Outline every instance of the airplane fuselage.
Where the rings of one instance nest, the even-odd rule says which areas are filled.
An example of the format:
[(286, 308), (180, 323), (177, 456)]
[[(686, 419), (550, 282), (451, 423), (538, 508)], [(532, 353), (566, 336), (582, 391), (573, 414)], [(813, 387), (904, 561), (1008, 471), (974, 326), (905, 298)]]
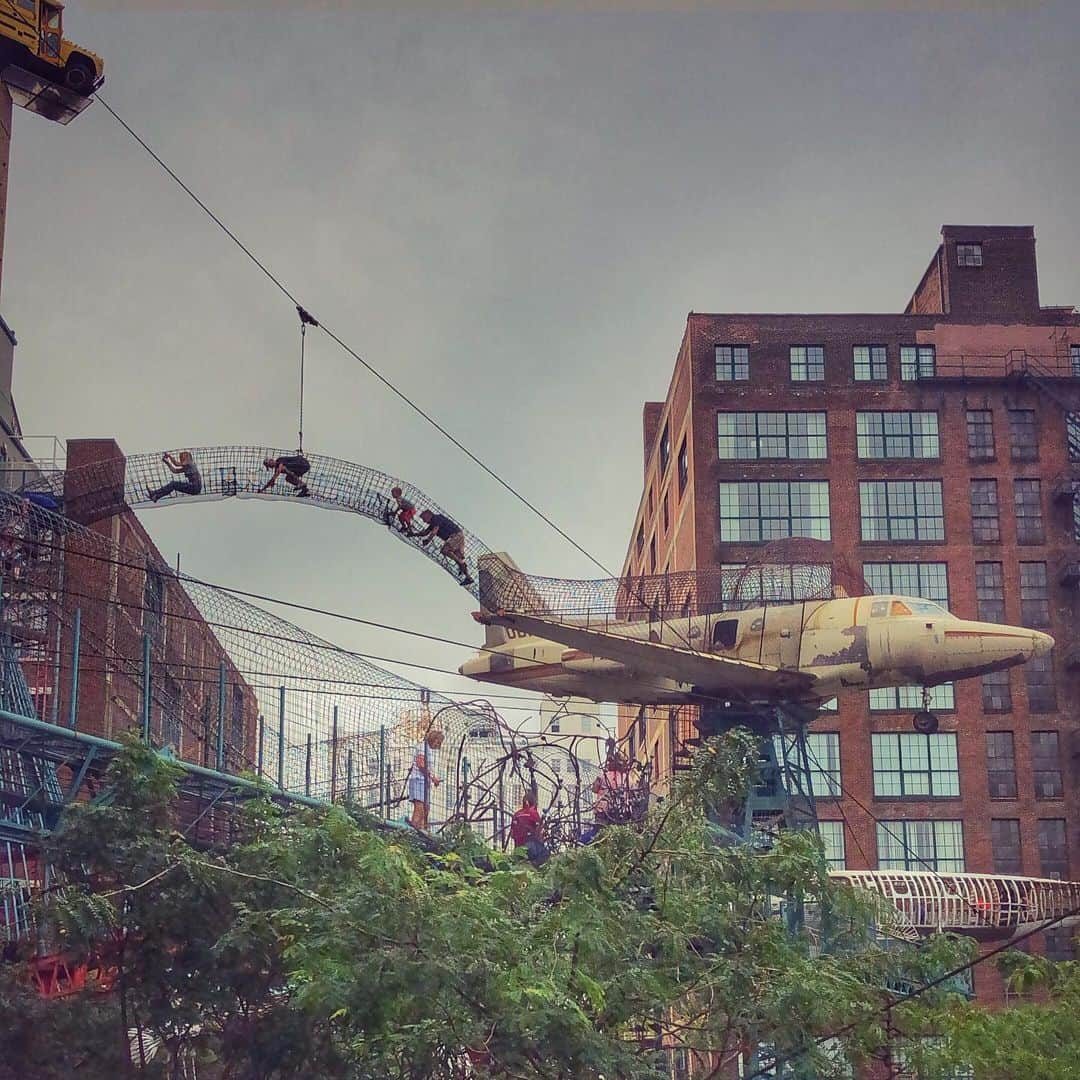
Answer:
[[(809, 675), (810, 689), (799, 694), (808, 704), (827, 700), (847, 691), (906, 685), (936, 685), (1014, 666), (1051, 650), (1053, 638), (1026, 628), (959, 619), (937, 604), (914, 597), (877, 595), (800, 602), (655, 621), (601, 623), (550, 619), (553, 624), (584, 626), (685, 652), (731, 658), (767, 669)], [(626, 663), (513, 630), (511, 616), (484, 614), (483, 620), (504, 627), (505, 640), (490, 646), (462, 665), (461, 673), (485, 682), (516, 686), (554, 695), (580, 695), (598, 701), (650, 704), (695, 703), (702, 693), (722, 693), (722, 687), (705, 687), (637, 669)], [(769, 702), (781, 696), (773, 686), (757, 694), (740, 691), (740, 696)]]

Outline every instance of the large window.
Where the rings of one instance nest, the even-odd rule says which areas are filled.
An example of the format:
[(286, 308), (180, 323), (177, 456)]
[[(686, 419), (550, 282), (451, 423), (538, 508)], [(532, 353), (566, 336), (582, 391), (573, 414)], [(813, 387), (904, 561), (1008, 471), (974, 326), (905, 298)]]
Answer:
[(717, 381), (744, 381), (749, 379), (749, 350), (747, 346), (731, 345), (716, 345), (715, 350), (715, 369)]
[(1066, 413), (1066, 436), (1068, 455), (1070, 461), (1080, 460), (1080, 413), (1076, 412)]
[(1037, 823), (1038, 846), (1042, 876), (1060, 880), (1067, 879), (1069, 874), (1069, 863), (1066, 842), (1066, 823), (1064, 819), (1040, 819)]
[(956, 247), (957, 257), (957, 265), (963, 267), (981, 267), (983, 263), (982, 260), (982, 247), (981, 243), (958, 243)]
[(1028, 409), (1009, 409), (1008, 413), (1010, 438), (1010, 452), (1012, 461), (1038, 461), (1039, 453), (1038, 436), (1035, 411)]
[(1011, 685), (1009, 670), (1000, 670), (984, 674), (981, 678), (981, 685), (982, 707), (984, 712), (998, 714), (1012, 712)]
[(986, 752), (989, 795), (991, 799), (1015, 799), (1017, 795), (1014, 740), (1012, 731), (991, 731), (986, 733)]
[(678, 491), (680, 499), (685, 492), (688, 482), (688, 460), (687, 437), (684, 435), (680, 445), (677, 459)]
[(857, 412), (857, 449), (859, 457), (865, 459), (930, 459), (940, 457), (938, 413), (930, 411)]
[(900, 346), (901, 380), (910, 381), (925, 378), (933, 378), (936, 372), (936, 364), (935, 347), (931, 345)]
[(881, 870), (895, 870), (932, 871), (940, 873), (964, 872), (963, 826), (960, 820), (905, 821), (894, 820), (877, 822), (878, 865)]
[(718, 455), (723, 460), (792, 459), (824, 459), (827, 455), (826, 412), (742, 412), (744, 413), (718, 413)]
[(823, 381), (825, 369), (824, 347), (815, 345), (790, 346), (790, 375), (792, 381)]
[(858, 345), (853, 347), (854, 381), (884, 381), (888, 380), (887, 351), (884, 345)]
[(966, 416), (968, 456), (971, 461), (993, 461), (996, 455), (995, 450), (993, 427), (993, 414), (991, 410), (968, 410)]
[(662, 432), (659, 445), (659, 469), (662, 477), (667, 469), (670, 462), (671, 451), (670, 426), (669, 422), (665, 422)]
[[(923, 709), (923, 688), (918, 686), (902, 686), (873, 689), (869, 691), (869, 706), (872, 711), (882, 712), (886, 711), (893, 712)], [(929, 688), (929, 708), (935, 711), (951, 711), (955, 709), (955, 695), (953, 683), (945, 683)]]
[(819, 831), (825, 851), (825, 857), (830, 869), (837, 870), (846, 869), (846, 857), (844, 827), (843, 821), (823, 821), (818, 822)]
[(972, 520), (973, 542), (978, 543), (998, 542), (1000, 538), (1000, 529), (997, 484), (996, 479), (973, 479), (970, 484), (970, 503)]
[(1049, 626), (1049, 591), (1047, 573), (1047, 564), (1043, 562), (1020, 562), (1019, 567), (1021, 625), (1030, 628), (1042, 628)]
[(1025, 663), (1023, 667), (1027, 689), (1029, 711), (1033, 713), (1049, 713), (1057, 710), (1057, 699), (1052, 658), (1048, 656), (1034, 656)]
[(831, 595), (832, 567), (828, 564), (773, 564), (763, 567), (747, 567), (741, 563), (725, 563), (720, 565), (721, 577), (720, 581), (722, 609), (737, 609), (769, 603), (785, 603)]
[(829, 508), (829, 487), (826, 481), (723, 482), (719, 485), (720, 539), (727, 542), (766, 541), (795, 536), (827, 540), (831, 539)]
[(1021, 852), (1020, 823), (1018, 819), (991, 819), (991, 837), (994, 872), (1000, 874), (1021, 874), (1023, 870)]
[(1070, 346), (1071, 373), (1073, 377), (1080, 378), (1080, 345), (1074, 344)]
[(1003, 567), (1001, 562), (976, 562), (975, 567), (975, 578), (978, 620), (986, 622), (1005, 623), (1005, 613), (1003, 575)]
[(1014, 499), (1017, 533), (1017, 542), (1021, 544), (1041, 544), (1046, 540), (1042, 513), (1041, 482), (1037, 479), (1016, 479), (1014, 483)]
[(935, 541), (944, 539), (942, 484), (937, 480), (920, 481), (895, 480), (891, 481), (860, 481), (861, 533), (863, 540), (902, 540)]
[(956, 737), (955, 732), (924, 735), (913, 733), (872, 733), (872, 748), (874, 795), (880, 797), (954, 797), (959, 795), (959, 778)]
[[(816, 799), (839, 798), (841, 791), (840, 737), (838, 733), (815, 732), (806, 734), (806, 751), (810, 791)], [(782, 750), (792, 772), (803, 773), (803, 765), (794, 739), (775, 736), (778, 757)]]
[(921, 597), (949, 607), (947, 564), (943, 562), (863, 563), (863, 576), (867, 588), (874, 594), (897, 594)]
[(1054, 799), (1063, 797), (1063, 785), (1058, 731), (1032, 731), (1030, 735), (1034, 790), (1036, 799)]

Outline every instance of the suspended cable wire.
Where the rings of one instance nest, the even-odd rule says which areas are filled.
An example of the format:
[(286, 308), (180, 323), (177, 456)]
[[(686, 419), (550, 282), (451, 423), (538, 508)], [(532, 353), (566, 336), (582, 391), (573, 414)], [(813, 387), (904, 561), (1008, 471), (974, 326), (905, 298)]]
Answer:
[[(441, 434), (480, 469), (556, 532), (581, 554), (610, 577), (618, 577), (537, 506), (483, 461), (432, 415), (393, 383), (329, 327), (308, 316), (312, 325), (319, 326), (325, 334), (388, 389), (401, 401)], [(208, 217), (302, 314), (301, 320), (307, 313), (297, 298), (285, 285), (167, 163), (116, 111), (105, 99), (98, 95), (98, 99), (106, 110)]]

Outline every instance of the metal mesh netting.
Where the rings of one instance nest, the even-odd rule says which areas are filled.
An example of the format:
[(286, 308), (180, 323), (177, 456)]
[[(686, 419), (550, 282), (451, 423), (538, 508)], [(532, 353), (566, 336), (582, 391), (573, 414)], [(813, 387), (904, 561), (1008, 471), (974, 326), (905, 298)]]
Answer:
[[(253, 771), (289, 791), (329, 800), (350, 799), (390, 817), (409, 810), (407, 785), (418, 743), (431, 728), (441, 728), (446, 739), (435, 766), (444, 783), (427, 791), (433, 824), (464, 816), (500, 836), (525, 787), (537, 787), (552, 811), (579, 816), (595, 771), (575, 760), (570, 742), (527, 736), (511, 729), (486, 701), (462, 705), (392, 673), (226, 591), (176, 573), (144, 551), (122, 548), (101, 534), (12, 495), (0, 494), (0, 571), (3, 575), (4, 629), (19, 652), (36, 718), (112, 738), (145, 722), (152, 742), (188, 761), (234, 773)], [(72, 679), (77, 637), (79, 679)]]
[[(282, 477), (265, 494), (260, 491), (271, 475), (263, 462), (297, 454), (265, 447), (228, 446), (188, 450), (200, 477), (198, 495), (173, 491), (154, 502), (149, 495), (178, 480), (157, 452), (106, 459), (53, 475), (35, 486), (52, 494), (68, 518), (87, 523), (133, 508), (170, 505), (196, 500), (247, 498), (300, 499), (309, 505), (355, 513), (384, 525), (403, 542), (419, 550), (462, 582), (465, 578), (453, 554), (458, 553), (470, 579), (467, 588), (488, 609), (580, 619), (597, 626), (617, 621), (675, 618), (759, 602), (772, 603), (832, 596), (833, 574), (828, 559), (819, 552), (804, 552), (799, 547), (786, 557), (781, 550), (762, 560), (762, 574), (748, 577), (743, 566), (593, 580), (563, 579), (526, 574), (465, 529), (449, 545), (436, 536), (426, 546), (416, 535), (425, 527), (418, 514), (425, 510), (454, 519), (416, 487), (375, 469), (316, 454), (304, 454), (311, 468), (302, 478), (310, 494), (304, 498)], [(396, 507), (390, 492), (397, 486), (418, 513), (405, 528), (394, 515)]]

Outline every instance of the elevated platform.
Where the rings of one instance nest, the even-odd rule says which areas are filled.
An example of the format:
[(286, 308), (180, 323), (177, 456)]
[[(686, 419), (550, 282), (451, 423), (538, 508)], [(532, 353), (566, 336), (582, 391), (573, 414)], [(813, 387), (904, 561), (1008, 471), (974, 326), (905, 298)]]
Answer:
[(78, 94), (63, 86), (12, 64), (0, 71), (0, 78), (7, 87), (15, 105), (65, 126), (87, 109), (93, 102), (94, 98)]

